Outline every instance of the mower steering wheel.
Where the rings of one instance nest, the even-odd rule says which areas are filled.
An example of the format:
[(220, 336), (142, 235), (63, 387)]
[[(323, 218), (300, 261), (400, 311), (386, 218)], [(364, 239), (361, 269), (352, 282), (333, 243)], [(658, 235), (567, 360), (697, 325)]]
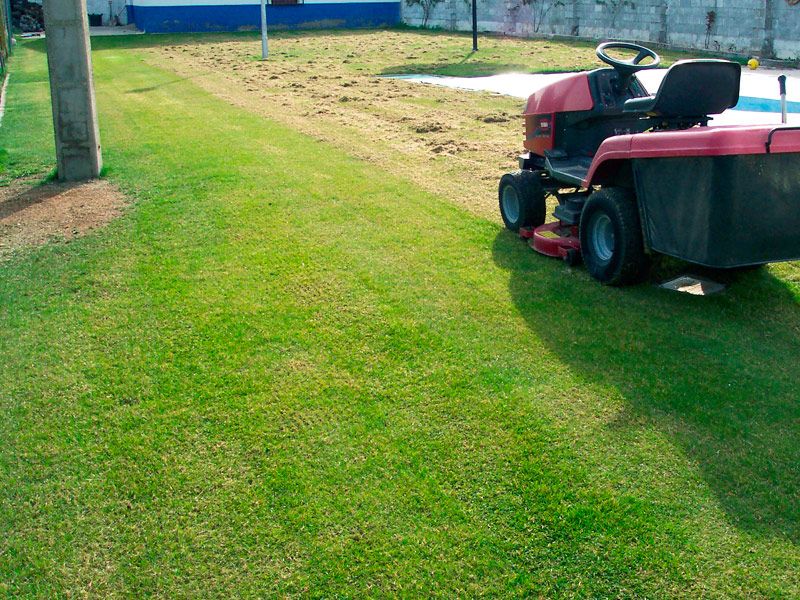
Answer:
[[(623, 90), (627, 87), (633, 74), (639, 71), (657, 68), (660, 64), (660, 56), (653, 50), (637, 44), (626, 42), (605, 42), (596, 47), (596, 54), (601, 60), (614, 68), (620, 75), (620, 86)], [(618, 59), (611, 56), (606, 52), (611, 49), (620, 49), (637, 51), (638, 53), (633, 59), (627, 60)], [(647, 58), (652, 58), (652, 62), (644, 65), (640, 63)]]

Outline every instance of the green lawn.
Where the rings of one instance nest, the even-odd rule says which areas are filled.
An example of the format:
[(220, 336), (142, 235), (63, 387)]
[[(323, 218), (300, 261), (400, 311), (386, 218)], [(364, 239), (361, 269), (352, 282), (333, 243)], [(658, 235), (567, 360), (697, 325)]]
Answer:
[[(800, 266), (789, 263), (742, 275), (724, 295), (698, 299), (649, 287), (604, 288), (579, 271), (536, 255), (493, 221), (483, 220), (394, 176), (301, 134), (220, 101), (188, 81), (148, 65), (137, 48), (173, 38), (96, 39), (94, 63), (107, 175), (135, 201), (123, 217), (89, 237), (18, 253), (0, 269), (0, 593), (13, 597), (93, 596), (100, 597), (382, 596), (705, 597), (797, 597), (800, 593), (800, 343)], [(18, 45), (0, 138), (6, 180), (30, 173), (47, 174), (53, 163), (44, 46), (37, 42)]]

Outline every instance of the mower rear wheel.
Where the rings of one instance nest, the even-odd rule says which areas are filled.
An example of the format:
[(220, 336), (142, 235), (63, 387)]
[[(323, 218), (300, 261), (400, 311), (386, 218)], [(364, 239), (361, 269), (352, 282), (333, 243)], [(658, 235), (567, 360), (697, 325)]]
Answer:
[(592, 193), (586, 203), (581, 215), (580, 232), (581, 249), (584, 262), (590, 275), (603, 284), (617, 286), (633, 283), (640, 279), (645, 270), (647, 259), (644, 249), (641, 224), (635, 198), (631, 191), (621, 188), (602, 188)]
[(514, 172), (506, 174), (501, 178), (499, 186), (499, 203), (501, 215), (505, 225), (509, 230), (517, 232), (522, 227), (537, 227), (545, 222), (546, 214), (546, 194), (541, 183), (541, 173), (537, 171), (518, 170)]

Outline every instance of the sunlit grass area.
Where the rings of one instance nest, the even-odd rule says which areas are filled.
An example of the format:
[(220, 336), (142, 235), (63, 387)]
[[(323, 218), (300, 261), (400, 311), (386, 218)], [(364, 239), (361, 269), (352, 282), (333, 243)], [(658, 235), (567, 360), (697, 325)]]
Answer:
[[(8, 596), (191, 597), (315, 596), (792, 597), (800, 594), (797, 566), (800, 562), (800, 373), (800, 269), (793, 262), (740, 275), (724, 295), (698, 299), (647, 286), (603, 288), (579, 270), (536, 255), (498, 223), (403, 175), (213, 93), (153, 60), (153, 46), (205, 43), (201, 36), (139, 37), (95, 40), (94, 63), (107, 175), (133, 202), (122, 217), (89, 236), (16, 253), (0, 267), (0, 591)], [(0, 139), (5, 180), (47, 175), (54, 165), (44, 46), (39, 41), (18, 47)], [(445, 36), (405, 32), (448, 62), (458, 57)], [(511, 49), (481, 59), (506, 66)], [(258, 44), (254, 35), (230, 39)]]

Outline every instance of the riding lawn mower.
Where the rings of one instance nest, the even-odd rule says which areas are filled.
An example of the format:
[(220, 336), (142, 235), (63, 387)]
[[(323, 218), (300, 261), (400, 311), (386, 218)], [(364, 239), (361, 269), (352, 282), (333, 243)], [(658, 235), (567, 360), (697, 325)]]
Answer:
[[(800, 127), (758, 125), (708, 126), (711, 117), (737, 105), (742, 68), (735, 62), (707, 59), (678, 61), (667, 70), (656, 94), (651, 96), (636, 76), (637, 71), (659, 67), (660, 57), (652, 50), (633, 43), (611, 42), (597, 46), (597, 56), (610, 66), (572, 75), (532, 93), (525, 108), (525, 153), (519, 157), (519, 170), (502, 176), (499, 188), (500, 212), (506, 227), (524, 237), (536, 251), (576, 264), (582, 260), (591, 276), (605, 285), (626, 285), (640, 280), (652, 255), (663, 254), (706, 267), (732, 269), (800, 258)], [(556, 198), (555, 222), (546, 223), (546, 197)], [(609, 52), (624, 50), (637, 53), (633, 59), (618, 58)]]

